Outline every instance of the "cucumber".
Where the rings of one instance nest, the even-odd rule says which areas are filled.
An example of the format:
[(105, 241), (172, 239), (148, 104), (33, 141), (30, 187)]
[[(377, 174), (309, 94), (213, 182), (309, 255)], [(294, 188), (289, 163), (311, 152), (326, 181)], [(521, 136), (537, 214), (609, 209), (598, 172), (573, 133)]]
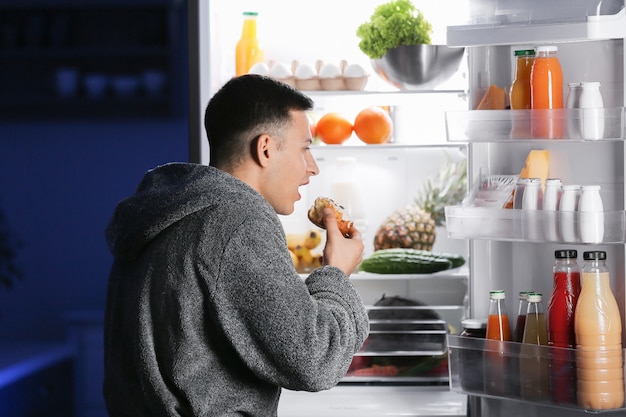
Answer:
[[(375, 252), (361, 262), (360, 269), (365, 272), (385, 274), (428, 274), (450, 269), (454, 267), (453, 261), (447, 257), (452, 254), (439, 254), (428, 251), (404, 248), (395, 248), (391, 249), (382, 249)], [(455, 254), (455, 263), (459, 262)]]
[(441, 252), (431, 252), (432, 255), (439, 257), (445, 258), (451, 261), (452, 263), (452, 268), (457, 268), (465, 264), (465, 259), (462, 255), (458, 254), (449, 253)]

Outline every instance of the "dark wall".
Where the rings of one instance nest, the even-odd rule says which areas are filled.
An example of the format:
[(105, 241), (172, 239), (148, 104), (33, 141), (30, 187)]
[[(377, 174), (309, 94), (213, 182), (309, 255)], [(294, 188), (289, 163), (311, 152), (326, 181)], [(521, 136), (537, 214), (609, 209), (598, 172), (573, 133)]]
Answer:
[(188, 136), (186, 119), (169, 121), (75, 122), (0, 124), (0, 203), (12, 229), (24, 245), (18, 252), (18, 261), (26, 276), (10, 291), (0, 290), (0, 335), (1, 339), (59, 339), (64, 337), (64, 314), (78, 310), (102, 310), (104, 305), (108, 271), (112, 259), (104, 238), (104, 228), (117, 202), (133, 192), (144, 171), (162, 163), (187, 160)]
[[(22, 114), (18, 118), (0, 116), (0, 206), (17, 238), (23, 241), (17, 259), (25, 277), (9, 291), (0, 286), (0, 340), (60, 340), (65, 338), (65, 315), (79, 311), (102, 311), (104, 307), (108, 274), (112, 259), (105, 242), (104, 229), (118, 201), (132, 193), (145, 171), (163, 163), (188, 160), (188, 101), (186, 23), (185, 3), (177, 0), (141, 0), (141, 4), (171, 4), (179, 22), (170, 29), (171, 52), (168, 58), (173, 69), (168, 99), (174, 111), (168, 116), (109, 118), (96, 114), (91, 119), (75, 114), (45, 119), (38, 114)], [(66, 0), (45, 0), (46, 11), (53, 16), (55, 1), (66, 6)], [(140, 68), (143, 54), (139, 51), (139, 55), (127, 59)], [(12, 51), (4, 49), (4, 59), (10, 59)], [(14, 97), (23, 107), (24, 97)], [(124, 6), (125, 1), (114, 2), (116, 7)], [(127, 0), (127, 4), (136, 4), (139, 0)]]

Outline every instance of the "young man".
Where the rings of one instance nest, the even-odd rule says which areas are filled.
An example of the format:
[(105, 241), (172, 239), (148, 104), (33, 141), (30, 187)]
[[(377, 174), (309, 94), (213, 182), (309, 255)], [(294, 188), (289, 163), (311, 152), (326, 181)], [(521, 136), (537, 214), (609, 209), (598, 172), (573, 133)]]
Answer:
[(247, 75), (230, 80), (213, 96), (206, 110), (205, 125), (210, 145), (210, 166), (182, 163), (167, 164), (146, 173), (135, 194), (119, 203), (105, 233), (115, 260), (110, 274), (105, 321), (105, 370), (104, 393), (110, 417), (129, 416), (276, 416), (281, 387), (296, 390), (317, 391), (332, 388), (344, 376), (354, 354), (362, 345), (368, 333), (368, 319), (360, 298), (347, 278), (361, 260), (363, 245), (359, 231), (353, 228), (348, 239), (341, 234), (330, 211), (324, 214), (328, 240), (324, 249), (324, 265), (302, 280), (295, 271), (278, 214), (289, 215), (300, 196), (298, 189), (319, 171), (309, 148), (312, 140), (306, 111), (313, 107), (310, 99), (292, 88), (266, 77)]

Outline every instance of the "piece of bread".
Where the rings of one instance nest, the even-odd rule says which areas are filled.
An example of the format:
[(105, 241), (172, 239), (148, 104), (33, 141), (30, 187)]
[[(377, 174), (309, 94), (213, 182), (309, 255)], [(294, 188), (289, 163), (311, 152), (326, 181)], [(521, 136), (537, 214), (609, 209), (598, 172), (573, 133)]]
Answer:
[(318, 197), (308, 211), (308, 218), (313, 224), (323, 229), (325, 229), (323, 210), (326, 207), (330, 208), (334, 213), (339, 229), (344, 236), (349, 236), (350, 230), (353, 226), (353, 222), (347, 218), (343, 207), (328, 197)]

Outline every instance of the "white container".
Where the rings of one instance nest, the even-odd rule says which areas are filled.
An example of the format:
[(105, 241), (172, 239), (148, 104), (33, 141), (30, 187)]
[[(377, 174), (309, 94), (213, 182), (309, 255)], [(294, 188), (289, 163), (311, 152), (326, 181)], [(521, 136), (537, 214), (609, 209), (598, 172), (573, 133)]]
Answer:
[[(566, 101), (566, 109), (575, 109), (579, 108), (581, 88), (581, 82), (573, 82), (568, 84), (568, 91)], [(581, 126), (581, 122), (576, 116), (575, 112), (570, 111), (568, 119), (568, 137), (571, 139), (581, 139), (581, 134), (580, 130)]]
[(600, 194), (600, 185), (588, 185), (581, 188), (581, 195), (579, 205), (579, 229), (581, 241), (585, 243), (599, 243), (603, 241), (604, 233), (604, 212), (603, 203)]
[(559, 205), (561, 238), (566, 242), (578, 242), (578, 228), (576, 223), (578, 207), (580, 196), (580, 185), (562, 185), (562, 194)]
[(543, 197), (542, 182), (540, 178), (529, 178), (525, 186), (522, 202), (522, 229), (523, 237), (528, 240), (542, 240), (543, 236), (539, 210), (541, 210)]
[(541, 179), (537, 178), (529, 178), (526, 183), (522, 199), (522, 210), (541, 210), (543, 198), (542, 183)]
[(600, 90), (600, 82), (582, 82), (579, 102), (579, 106), (582, 110), (581, 117), (581, 127), (580, 131), (583, 139), (602, 139), (604, 134), (604, 114), (603, 110), (604, 106), (602, 96)]
[(558, 236), (557, 211), (562, 193), (562, 180), (557, 178), (548, 178), (546, 181), (542, 208), (544, 212), (544, 218), (545, 222), (544, 226), (545, 236), (547, 241), (558, 241)]
[(516, 182), (515, 190), (514, 193), (514, 197), (513, 208), (516, 209), (521, 209), (522, 207), (522, 202), (526, 183), (528, 182), (528, 178), (518, 178)]
[(566, 108), (568, 109), (579, 108), (580, 95), (581, 89), (581, 82), (573, 82), (568, 84), (568, 91), (566, 101)]

